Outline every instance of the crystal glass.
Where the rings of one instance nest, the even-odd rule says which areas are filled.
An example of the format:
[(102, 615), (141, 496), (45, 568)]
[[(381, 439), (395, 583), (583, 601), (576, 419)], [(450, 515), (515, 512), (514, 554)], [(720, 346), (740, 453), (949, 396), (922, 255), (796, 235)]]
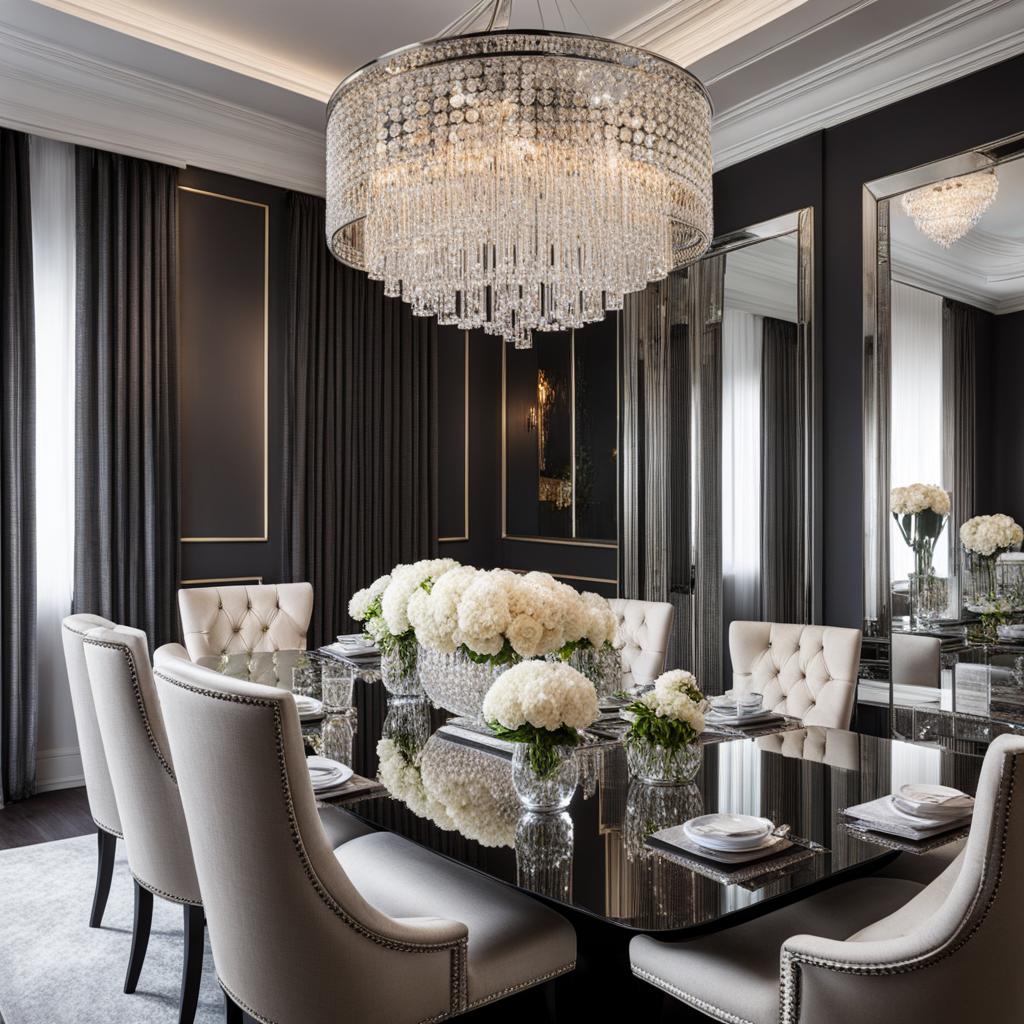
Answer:
[(642, 740), (627, 737), (625, 745), (628, 766), (630, 775), (647, 783), (657, 785), (673, 785), (692, 781), (701, 767), (702, 759), (702, 746), (699, 742), (672, 749)]
[(672, 785), (654, 785), (634, 779), (630, 783), (627, 795), (623, 825), (623, 844), (628, 859), (633, 860), (649, 852), (645, 842), (648, 836), (662, 829), (676, 826), (705, 812), (699, 788), (692, 783)]
[(417, 671), (418, 649), (414, 652), (409, 662), (404, 665), (398, 647), (393, 647), (390, 651), (381, 655), (381, 679), (386, 689), (393, 695), (420, 695), (422, 691)]
[(929, 568), (926, 572), (910, 574), (909, 584), (911, 620), (912, 627), (929, 627), (935, 624), (945, 613), (949, 600), (948, 578), (938, 576)]
[(522, 804), (529, 810), (539, 812), (551, 812), (563, 810), (570, 804), (578, 779), (578, 769), (575, 756), (575, 748), (567, 746), (557, 746), (553, 748), (556, 760), (552, 770), (541, 776), (535, 771), (530, 758), (530, 743), (516, 743), (513, 756), (512, 775), (513, 784)]
[(326, 714), (321, 729), (321, 752), (324, 756), (347, 765), (352, 764), (354, 738), (357, 724), (355, 712)]
[(571, 817), (565, 811), (553, 814), (527, 812), (520, 817), (516, 830), (515, 844), (517, 884), (533, 892), (552, 898), (567, 901), (571, 899), (574, 829)]
[[(570, 657), (568, 663), (593, 683), (599, 699), (606, 699), (622, 689), (623, 666), (620, 651), (606, 647), (597, 648), (587, 647), (576, 649)], [(557, 655), (549, 655), (548, 660), (556, 661), (560, 660)]]
[(292, 692), (299, 696), (304, 696), (320, 700), (322, 695), (320, 666), (308, 663), (297, 665), (292, 669)]
[(353, 707), (353, 695), (354, 675), (350, 667), (336, 662), (328, 662), (323, 665), (321, 673), (321, 685), (322, 697), (325, 711), (329, 713), (337, 713), (347, 711)]
[(999, 551), (989, 555), (964, 550), (962, 563), (964, 603), (968, 610), (981, 614), (985, 614), (1001, 610), (999, 604), (996, 569)]
[(496, 678), (509, 667), (477, 663), (458, 650), (450, 654), (440, 652), (420, 646), (418, 650), (417, 663), (423, 690), (435, 705), (479, 722), (483, 722), (482, 707), (483, 699)]

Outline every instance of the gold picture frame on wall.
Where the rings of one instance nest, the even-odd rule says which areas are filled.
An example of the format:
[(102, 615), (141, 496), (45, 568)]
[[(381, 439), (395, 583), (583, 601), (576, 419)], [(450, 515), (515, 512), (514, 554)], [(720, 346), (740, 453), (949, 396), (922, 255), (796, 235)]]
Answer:
[[(575, 537), (556, 537), (510, 533), (508, 527), (508, 387), (507, 346), (503, 346), (501, 366), (501, 540), (614, 550), (619, 546), (619, 519), (618, 500), (616, 496), (615, 523), (615, 540), (591, 539)], [(570, 404), (570, 430), (571, 474), (568, 490), (572, 496), (572, 530), (576, 533), (576, 405), (575, 401), (576, 383), (575, 377), (576, 365), (575, 351), (576, 331), (570, 330), (570, 386), (573, 398)], [(617, 452), (620, 442), (620, 397), (621, 377), (619, 363), (619, 349), (621, 325), (621, 315), (615, 312), (615, 336), (616, 367), (615, 378), (615, 443)], [(617, 580), (596, 579), (593, 581), (617, 584)], [(616, 464), (616, 493), (618, 491), (619, 468)]]
[[(269, 204), (241, 197), (185, 185), (178, 185), (179, 192), (186, 192), (262, 209), (263, 213), (263, 404), (262, 412), (263, 433), (263, 530), (261, 536), (180, 536), (180, 543), (264, 543), (269, 541), (269, 253), (270, 249), (269, 216)], [(181, 322), (180, 309), (177, 321)], [(178, 256), (180, 268), (180, 247)]]

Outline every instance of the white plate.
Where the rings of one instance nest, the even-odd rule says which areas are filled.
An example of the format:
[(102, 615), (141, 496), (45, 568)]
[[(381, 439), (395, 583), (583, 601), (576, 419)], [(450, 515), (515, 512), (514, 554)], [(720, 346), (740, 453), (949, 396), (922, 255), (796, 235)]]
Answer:
[(972, 811), (974, 806), (973, 798), (956, 789), (936, 784), (918, 783), (910, 783), (902, 786), (898, 792), (902, 807), (906, 811), (923, 817), (937, 819), (956, 818)]
[(717, 725), (727, 725), (732, 726), (758, 724), (778, 720), (782, 720), (783, 716), (771, 710), (748, 711), (740, 714), (735, 712), (729, 713), (717, 713), (713, 709), (705, 715), (705, 722), (710, 727)]
[(309, 697), (293, 695), (299, 715), (300, 721), (306, 721), (316, 719), (322, 717), (323, 713), (323, 706), (322, 701)]
[(354, 773), (352, 768), (339, 762), (324, 757), (312, 755), (306, 758), (314, 791), (317, 792), (336, 789), (351, 779)]
[(703, 847), (723, 851), (743, 851), (761, 848), (774, 829), (774, 823), (768, 819), (749, 815), (719, 813), (704, 815), (685, 822), (683, 828), (688, 838)]

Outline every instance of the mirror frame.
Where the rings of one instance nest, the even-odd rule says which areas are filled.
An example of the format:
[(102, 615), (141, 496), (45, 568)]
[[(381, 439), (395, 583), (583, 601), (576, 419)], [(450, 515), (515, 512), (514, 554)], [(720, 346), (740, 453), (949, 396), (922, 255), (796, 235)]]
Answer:
[(889, 509), (891, 422), (891, 351), (890, 202), (904, 192), (945, 179), (996, 166), (1007, 161), (1020, 158), (1024, 147), (1024, 132), (982, 146), (865, 183), (862, 188), (863, 292), (863, 372), (862, 425), (863, 453), (862, 476), (863, 509), (862, 514), (863, 554), (862, 570), (864, 635), (868, 637), (888, 637), (892, 625), (889, 530)]

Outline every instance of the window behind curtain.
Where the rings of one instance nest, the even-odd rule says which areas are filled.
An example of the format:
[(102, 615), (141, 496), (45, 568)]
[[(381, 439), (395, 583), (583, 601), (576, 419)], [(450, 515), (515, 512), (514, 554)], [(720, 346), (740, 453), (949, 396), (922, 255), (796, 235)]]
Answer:
[[(63, 655), (60, 622), (71, 610), (73, 579), (74, 510), (74, 350), (75, 328), (75, 211), (74, 146), (34, 136), (30, 144), (31, 189), (36, 339), (36, 395), (37, 613), (40, 702), (40, 753), (53, 755), (74, 750), (77, 746)], [(61, 778), (47, 779), (44, 775), (39, 781), (60, 783)]]
[[(892, 285), (891, 348), (891, 486), (903, 486), (918, 482), (941, 485), (943, 478), (942, 442), (942, 297), (895, 281)], [(913, 553), (904, 541), (894, 520), (890, 517), (890, 547), (891, 579), (906, 580), (914, 568)], [(948, 576), (948, 547), (944, 538), (935, 548), (934, 567), (938, 576)]]

